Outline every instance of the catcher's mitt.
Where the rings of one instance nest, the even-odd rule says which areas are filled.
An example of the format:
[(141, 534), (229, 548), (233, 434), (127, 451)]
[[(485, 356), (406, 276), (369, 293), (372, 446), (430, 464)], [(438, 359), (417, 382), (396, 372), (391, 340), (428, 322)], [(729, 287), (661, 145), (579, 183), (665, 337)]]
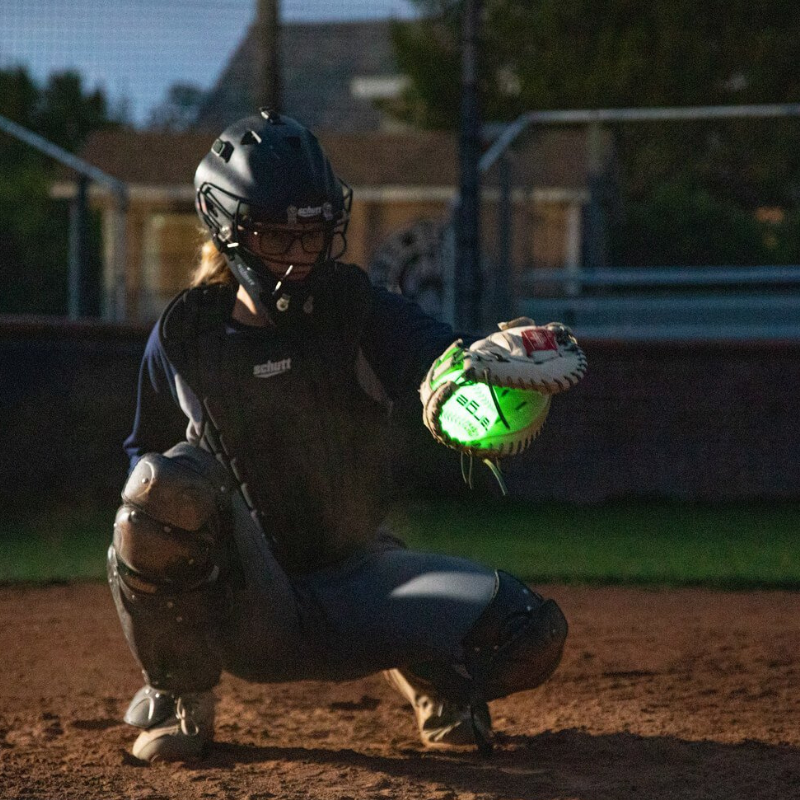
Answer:
[(505, 493), (505, 486), (496, 463), (501, 458), (518, 454), (525, 450), (541, 430), (550, 408), (551, 396), (574, 386), (586, 372), (586, 358), (568, 328), (558, 322), (538, 327), (529, 318), (520, 318), (511, 322), (500, 323), (500, 331), (463, 348), (461, 339), (452, 345), (434, 362), (420, 388), (424, 423), (437, 441), (468, 456), (481, 458), (493, 471)]

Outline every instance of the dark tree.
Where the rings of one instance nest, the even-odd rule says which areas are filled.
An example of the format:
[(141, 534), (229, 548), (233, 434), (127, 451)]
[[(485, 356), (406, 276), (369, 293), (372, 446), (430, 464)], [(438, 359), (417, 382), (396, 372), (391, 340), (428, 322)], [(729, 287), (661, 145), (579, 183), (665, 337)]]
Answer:
[[(800, 5), (794, 0), (674, 0), (666, 4), (640, 0), (485, 0), (481, 78), (482, 107), (486, 121), (508, 121), (529, 110), (788, 103), (800, 102)], [(644, 215), (662, 213), (665, 195), (674, 203), (683, 195), (689, 224), (701, 235), (706, 200), (727, 208), (730, 224), (762, 206), (777, 206), (790, 217), (800, 204), (800, 120), (771, 121), (615, 125), (622, 205), (629, 213), (617, 223), (614, 249), (618, 263), (638, 263), (642, 251), (628, 251), (619, 237)], [(461, 1), (414, 0), (426, 16), (419, 22), (395, 24), (393, 35), (399, 67), (412, 79), (407, 92), (387, 109), (400, 118), (425, 127), (455, 129), (458, 119), (458, 49)], [(751, 226), (756, 239), (745, 250), (767, 260), (800, 259), (800, 251), (789, 257), (781, 232)], [(696, 241), (698, 256), (724, 264), (726, 252), (707, 253), (707, 242)], [(687, 241), (688, 262), (694, 249)]]
[(199, 87), (191, 84), (178, 83), (169, 87), (165, 99), (151, 110), (148, 121), (148, 127), (157, 130), (175, 132), (186, 131), (195, 123), (200, 107), (206, 96), (206, 92)]
[[(60, 168), (55, 162), (11, 136), (0, 134), (0, 226), (0, 313), (66, 313), (67, 295), (68, 210), (66, 202), (50, 199), (50, 190)], [(51, 76), (45, 86), (38, 86), (24, 68), (0, 72), (0, 95), (3, 99), (3, 115), (70, 151), (78, 151), (91, 131), (117, 124), (109, 119), (106, 100), (101, 90), (85, 91), (78, 73), (68, 72)], [(98, 236), (96, 226), (93, 232), (96, 244)]]

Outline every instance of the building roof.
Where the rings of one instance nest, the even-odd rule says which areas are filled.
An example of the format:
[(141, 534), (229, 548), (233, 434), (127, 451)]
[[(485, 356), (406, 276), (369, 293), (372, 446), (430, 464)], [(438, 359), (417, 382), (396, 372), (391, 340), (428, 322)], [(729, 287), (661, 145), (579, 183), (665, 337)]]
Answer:
[[(352, 133), (320, 132), (319, 138), (338, 175), (350, 185), (362, 187), (456, 187), (459, 181), (457, 136), (451, 133), (410, 131), (399, 133)], [(214, 134), (141, 132), (128, 130), (94, 132), (81, 152), (81, 157), (110, 175), (129, 184), (156, 187), (192, 186), (195, 169), (214, 141)], [(512, 163), (512, 181), (515, 186), (583, 190), (586, 186), (585, 136), (579, 128), (541, 131), (514, 153)], [(491, 173), (485, 180), (490, 185), (497, 182)]]
[[(353, 79), (368, 77), (388, 77), (398, 72), (391, 41), (391, 20), (357, 22), (291, 23), (282, 25), (280, 31), (282, 110), (310, 128), (343, 131), (368, 131), (383, 128), (387, 120), (370, 99), (355, 97), (350, 87)], [(235, 51), (200, 110), (196, 124), (198, 128), (217, 131), (250, 112), (259, 104), (251, 92), (256, 84), (253, 71), (257, 63), (255, 29), (251, 27)]]

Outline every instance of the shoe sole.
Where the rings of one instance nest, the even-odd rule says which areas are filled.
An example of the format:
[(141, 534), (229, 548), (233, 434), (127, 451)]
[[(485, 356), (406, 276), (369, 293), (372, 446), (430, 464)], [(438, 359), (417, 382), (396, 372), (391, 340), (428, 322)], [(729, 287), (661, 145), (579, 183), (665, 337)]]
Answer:
[(197, 762), (204, 758), (211, 740), (204, 737), (196, 737), (178, 736), (166, 732), (161, 735), (152, 737), (147, 735), (152, 732), (144, 731), (139, 736), (133, 746), (132, 753), (138, 759), (152, 764), (160, 762)]
[[(423, 722), (420, 718), (418, 710), (415, 702), (416, 692), (399, 669), (384, 670), (383, 676), (391, 686), (408, 701), (414, 712), (418, 732), (421, 742), (426, 749), (439, 750), (474, 748), (479, 746), (471, 719), (462, 721), (461, 725), (456, 725), (444, 735), (453, 737), (446, 741), (438, 741), (430, 738), (423, 730)], [(490, 737), (491, 725), (480, 724), (480, 733), (486, 741)]]

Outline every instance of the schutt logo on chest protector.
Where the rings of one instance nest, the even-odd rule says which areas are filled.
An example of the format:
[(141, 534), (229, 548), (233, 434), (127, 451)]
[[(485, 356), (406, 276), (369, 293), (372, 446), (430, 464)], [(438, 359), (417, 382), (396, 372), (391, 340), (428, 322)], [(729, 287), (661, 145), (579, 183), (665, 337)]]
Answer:
[(258, 378), (269, 378), (286, 372), (291, 369), (291, 357), (277, 361), (269, 361), (263, 364), (253, 366), (253, 375)]

